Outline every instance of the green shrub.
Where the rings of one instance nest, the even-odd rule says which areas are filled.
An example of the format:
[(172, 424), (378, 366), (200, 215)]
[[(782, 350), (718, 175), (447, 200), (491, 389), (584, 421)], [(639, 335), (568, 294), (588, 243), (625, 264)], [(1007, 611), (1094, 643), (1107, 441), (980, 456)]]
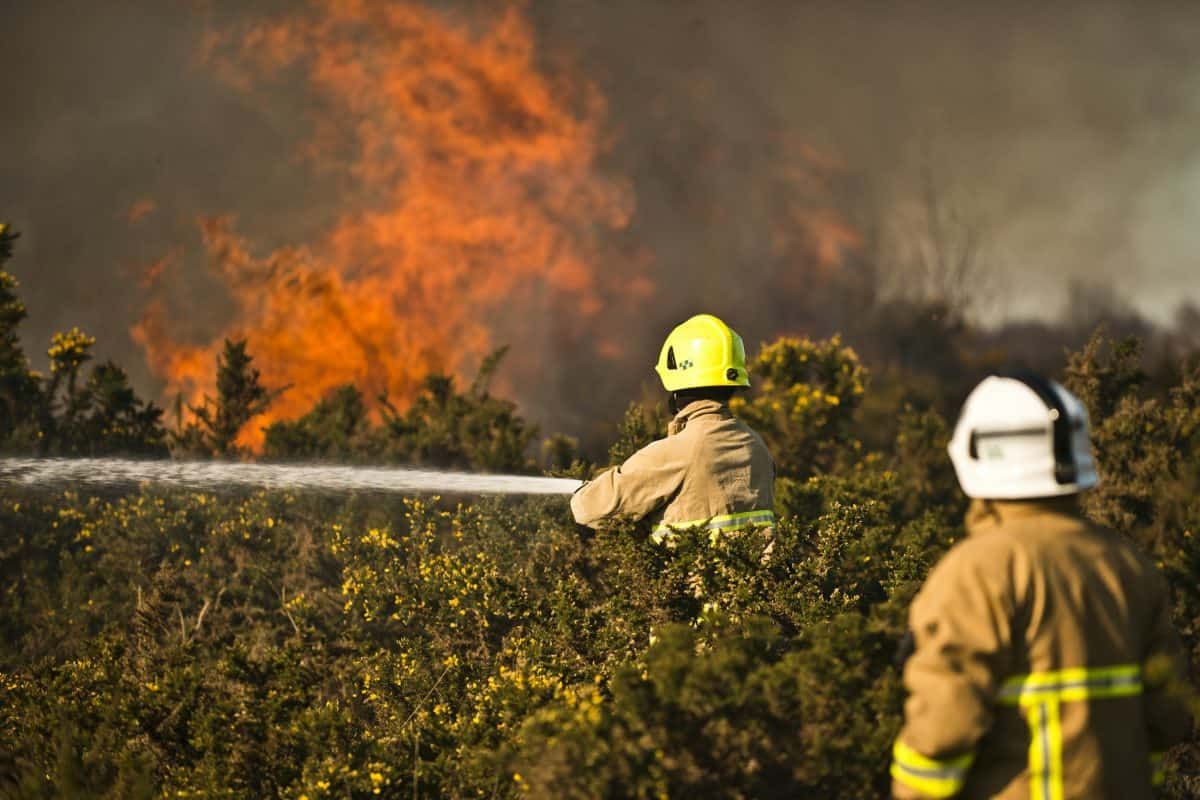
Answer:
[(831, 470), (856, 459), (861, 446), (853, 430), (853, 422), (867, 383), (867, 374), (854, 351), (843, 345), (838, 337), (822, 342), (785, 337), (764, 346), (747, 366), (754, 379), (754, 391), (748, 396), (736, 396), (731, 407), (764, 437), (782, 474), (800, 478)]
[[(776, 527), (733, 535), (683, 529), (666, 546), (652, 543), (643, 524), (592, 533), (575, 527), (563, 499), (471, 499), (458, 504), (433, 498), (165, 492), (149, 488), (122, 496), (0, 489), (0, 730), (20, 733), (0, 738), (0, 797), (84, 797), (344, 798), (431, 797), (878, 797), (887, 793), (889, 748), (900, 723), (903, 692), (893, 660), (909, 604), (931, 566), (962, 533), (964, 502), (945, 454), (948, 425), (928, 400), (929, 380), (912, 392), (889, 376), (887, 425), (878, 406), (862, 419), (869, 377), (854, 352), (837, 341), (782, 339), (763, 348), (750, 365), (757, 385), (734, 408), (764, 434), (778, 461)], [(1067, 381), (1092, 409), (1104, 483), (1086, 499), (1089, 513), (1129, 534), (1151, 552), (1172, 582), (1177, 623), (1200, 665), (1200, 366), (1192, 362), (1151, 381), (1133, 343), (1095, 340), (1068, 360)], [(432, 376), (412, 406), (373, 423), (356, 388), (340, 388), (299, 420), (272, 425), (265, 438), (270, 457), (405, 461), (479, 469), (532, 470), (528, 449), (537, 435), (510, 403), (486, 391), (498, 353), (464, 392), (445, 376)], [(162, 451), (160, 411), (137, 400), (119, 369), (103, 364), (83, 379), (92, 342), (81, 333), (56, 338), (50, 379), (30, 373), (14, 331), (24, 313), (8, 276), (0, 272), (0, 437), (8, 449), (59, 452)], [(243, 348), (226, 351), (224, 390), (177, 443), (208, 453), (237, 454), (240, 428), (267, 400)], [(662, 410), (633, 406), (615, 432), (614, 462), (663, 433)], [(1170, 797), (1194, 796), (1200, 751), (1196, 740), (1174, 751)], [(579, 476), (589, 472), (567, 440), (551, 440), (546, 460)], [(13, 238), (0, 228), (0, 259)]]

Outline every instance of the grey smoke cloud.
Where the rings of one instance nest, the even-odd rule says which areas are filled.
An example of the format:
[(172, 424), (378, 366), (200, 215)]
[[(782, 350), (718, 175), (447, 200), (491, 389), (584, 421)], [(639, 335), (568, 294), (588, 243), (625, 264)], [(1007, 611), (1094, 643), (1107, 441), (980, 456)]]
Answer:
[[(633, 160), (673, 159), (671, 130), (691, 127), (702, 143), (727, 150), (722, 167), (699, 177), (695, 152), (680, 157), (676, 175), (639, 171), (640, 220), (656, 228), (656, 212), (677, 217), (679, 234), (657, 254), (706, 266), (753, 270), (737, 230), (754, 226), (738, 212), (772, 165), (755, 161), (780, 135), (803, 140), (866, 176), (888, 209), (910, 202), (920, 171), (927, 162), (950, 195), (984, 227), (1008, 280), (1001, 314), (1046, 314), (1056, 311), (1068, 278), (1114, 283), (1149, 315), (1165, 318), (1183, 295), (1197, 297), (1200, 184), (1200, 51), (1193, 45), (1200, 30), (1200, 6), (1180, 3), (1088, 2), (1062, 3), (752, 3), (746, 4), (625, 2), (569, 13), (547, 12), (554, 38), (582, 42), (586, 69), (607, 87), (623, 134), (619, 148)], [(721, 223), (712, 235), (728, 246), (714, 250), (697, 236), (687, 213), (675, 214), (679, 196), (660, 201), (654, 190), (670, 180), (683, 181), (683, 200), (695, 191), (716, 198)]]
[[(647, 2), (647, 0), (531, 3), (528, 12), (538, 29), (546, 70), (561, 69), (563, 61), (600, 86), (608, 101), (612, 147), (604, 168), (632, 179), (638, 208), (616, 250), (643, 258), (660, 289), (642, 329), (629, 329), (629, 365), (645, 363), (647, 374), (615, 376), (608, 391), (625, 397), (648, 375), (664, 328), (700, 309), (726, 314), (752, 341), (806, 322), (789, 316), (779, 286), (800, 292), (808, 265), (777, 247), (796, 201), (784, 172), (804, 145), (837, 162), (838, 202), (853, 220), (868, 227), (881, 219), (904, 219), (924, 168), (989, 237), (989, 263), (1004, 274), (989, 317), (1055, 314), (1073, 277), (1111, 285), (1148, 315), (1168, 319), (1181, 298), (1200, 298), (1200, 7), (1186, 2), (958, 3)], [(157, 386), (127, 332), (143, 306), (137, 271), (145, 262), (174, 251), (172, 290), (197, 336), (217, 330), (230, 311), (198, 257), (197, 214), (233, 213), (242, 232), (265, 249), (301, 239), (337, 214), (338, 187), (293, 156), (307, 135), (305, 95), (274, 96), (268, 104), (224, 85), (196, 56), (205, 27), (202, 6), (151, 1), (45, 0), (5, 10), (5, 47), (0, 49), (0, 214), (24, 232), (14, 265), (32, 315), (24, 331), (28, 350), (38, 353), (53, 331), (79, 324), (98, 338), (100, 353), (126, 365), (143, 391)], [(568, 385), (519, 390), (531, 415), (550, 424), (587, 398)], [(211, 3), (207, 12), (231, 18), (288, 3)], [(131, 223), (127, 213), (146, 198), (145, 215)]]

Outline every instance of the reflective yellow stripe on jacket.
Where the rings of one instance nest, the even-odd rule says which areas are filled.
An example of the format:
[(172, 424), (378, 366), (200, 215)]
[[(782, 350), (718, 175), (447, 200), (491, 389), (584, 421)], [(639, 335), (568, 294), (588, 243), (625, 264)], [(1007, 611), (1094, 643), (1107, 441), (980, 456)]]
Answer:
[(947, 760), (937, 760), (924, 756), (898, 740), (894, 745), (891, 775), (897, 781), (931, 798), (950, 798), (961, 791), (974, 756), (970, 754)]
[(1067, 702), (1141, 695), (1143, 689), (1140, 667), (1135, 664), (1097, 668), (1074, 668), (1015, 676), (1005, 681), (998, 694), (998, 703), (1023, 706), (1048, 700)]
[(674, 530), (701, 527), (706, 530), (715, 531), (737, 529), (753, 525), (768, 526), (774, 525), (776, 519), (772, 510), (755, 510), (750, 511), (682, 522), (663, 523), (656, 527), (651, 534), (654, 541), (660, 542)]
[(1141, 695), (1143, 689), (1140, 666), (1136, 665), (1119, 665), (1099, 668), (1073, 668), (1015, 676), (1004, 681), (996, 700), (1002, 704), (1023, 708), (1031, 733), (1028, 761), (1031, 783), (1031, 800), (1063, 800), (1062, 734), (1060, 716), (1061, 703), (1100, 700)]
[[(996, 699), (999, 704), (1019, 707), (1023, 710), (1031, 731), (1028, 761), (1031, 783), (1031, 800), (1064, 800), (1060, 709), (1061, 703), (1088, 701), (1137, 696), (1144, 690), (1139, 665), (1119, 665), (1098, 668), (1073, 668), (1015, 676), (1003, 682)], [(891, 774), (897, 781), (931, 798), (948, 798), (961, 791), (973, 759), (971, 754), (942, 762), (925, 756), (898, 741), (894, 744)], [(1163, 782), (1163, 753), (1151, 755), (1152, 780), (1156, 786)]]

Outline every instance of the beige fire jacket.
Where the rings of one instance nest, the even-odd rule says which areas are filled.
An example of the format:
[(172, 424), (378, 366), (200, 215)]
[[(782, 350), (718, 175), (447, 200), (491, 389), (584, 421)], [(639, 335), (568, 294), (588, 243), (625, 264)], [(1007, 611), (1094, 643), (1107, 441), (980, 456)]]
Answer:
[(704, 525), (713, 530), (741, 528), (752, 524), (771, 525), (774, 521), (774, 464), (761, 438), (719, 402), (703, 400), (690, 403), (669, 423), (668, 436), (643, 448), (618, 467), (612, 468), (583, 485), (572, 498), (571, 508), (577, 523), (594, 527), (608, 520), (649, 518), (656, 524), (654, 534), (657, 540), (668, 534), (670, 527)]
[(969, 537), (954, 547), (933, 570), (909, 611), (915, 649), (903, 671), (908, 694), (904, 725), (893, 751), (893, 793), (896, 798), (943, 797), (1067, 800), (1071, 798), (1139, 800), (1153, 796), (1152, 784), (1161, 780), (1161, 753), (1190, 733), (1190, 719), (1181, 701), (1165, 687), (1187, 673), (1182, 647), (1172, 625), (1165, 580), (1126, 538), (1082, 519), (1075, 497), (1033, 501), (975, 501), (967, 518)]

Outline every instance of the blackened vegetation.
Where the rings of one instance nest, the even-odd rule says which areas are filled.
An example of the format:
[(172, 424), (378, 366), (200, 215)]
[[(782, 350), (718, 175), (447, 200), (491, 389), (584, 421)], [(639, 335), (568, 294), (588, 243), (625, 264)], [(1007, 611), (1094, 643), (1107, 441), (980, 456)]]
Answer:
[[(9, 797), (700, 797), (884, 797), (890, 745), (900, 723), (902, 688), (893, 662), (910, 600), (933, 563), (962, 533), (963, 502), (944, 451), (950, 423), (939, 410), (962, 400), (917, 367), (871, 371), (843, 342), (781, 338), (760, 349), (750, 366), (757, 385), (735, 408), (762, 433), (779, 460), (779, 525), (772, 543), (760, 532), (715, 539), (704, 531), (682, 532), (673, 548), (655, 546), (635, 527), (581, 537), (561, 500), (444, 502), (263, 493), (223, 495), (145, 491), (118, 497), (0, 495), (0, 730), (20, 734), (0, 736), (0, 796)], [(1137, 342), (1097, 336), (1059, 363), (1065, 381), (1092, 409), (1104, 484), (1088, 496), (1088, 513), (1127, 532), (1160, 563), (1173, 586), (1176, 620), (1195, 656), (1200, 656), (1200, 367), (1193, 355), (1160, 367), (1142, 357)], [(51, 376), (31, 373), (15, 333), (23, 313), (12, 278), (0, 272), (0, 438), (10, 452), (166, 452), (167, 445), (234, 455), (239, 426), (269, 399), (243, 346), (231, 342), (220, 362), (219, 390), (189, 432), (165, 430), (159, 410), (135, 397), (117, 368), (85, 369), (91, 340), (77, 331), (54, 339)], [(304, 417), (268, 429), (265, 454), (279, 459), (398, 460), (489, 469), (534, 469), (529, 453), (536, 434), (508, 403), (487, 393), (486, 372), (462, 392), (450, 378), (432, 377), (416, 404), (373, 421), (353, 386), (334, 392)], [(616, 460), (662, 432), (662, 410), (634, 407), (610, 450)], [(1171, 797), (1195, 797), (1199, 739), (1172, 752)], [(580, 475), (590, 469), (564, 437), (553, 437), (543, 450), (554, 466)]]
[(244, 341), (227, 341), (217, 361), (217, 398), (206, 397), (201, 404), (191, 407), (195, 420), (185, 425), (176, 439), (177, 449), (187, 452), (227, 457), (238, 454), (237, 439), (239, 433), (250, 420), (267, 409), (273, 398), (285, 389), (271, 391), (262, 385), (259, 370), (253, 366)]

